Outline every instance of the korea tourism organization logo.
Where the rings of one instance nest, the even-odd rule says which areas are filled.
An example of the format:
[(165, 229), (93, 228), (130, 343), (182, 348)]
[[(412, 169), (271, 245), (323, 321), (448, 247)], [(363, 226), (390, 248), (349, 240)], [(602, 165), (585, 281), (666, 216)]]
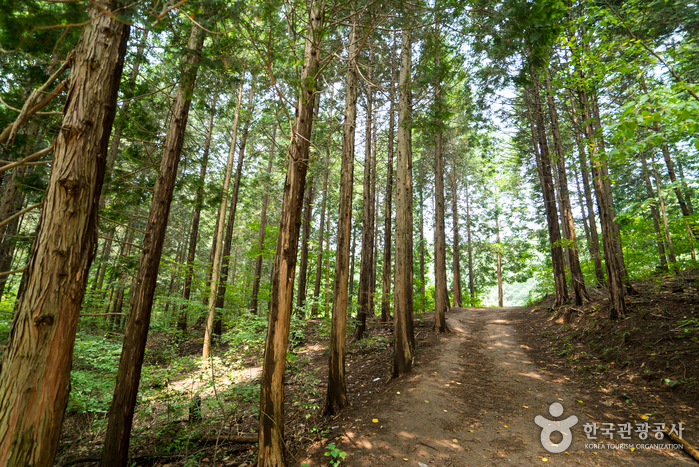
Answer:
[[(666, 423), (650, 423), (644, 420), (640, 423), (606, 423), (588, 422), (582, 425), (586, 440), (585, 449), (628, 449), (632, 450), (639, 449), (653, 450), (666, 449), (683, 449), (682, 439), (683, 423), (672, 424), (668, 427)], [(542, 446), (551, 453), (562, 453), (569, 448), (573, 440), (572, 428), (580, 421), (576, 415), (570, 415), (566, 418), (559, 420), (551, 420), (538, 414), (533, 421), (542, 429), (540, 438)], [(558, 402), (549, 405), (549, 413), (554, 419), (563, 416), (564, 407)], [(646, 441), (662, 441), (666, 436), (677, 442), (671, 443), (645, 442)], [(561, 439), (557, 444), (550, 439), (554, 433), (560, 433)], [(632, 442), (632, 433), (636, 434), (641, 443)]]

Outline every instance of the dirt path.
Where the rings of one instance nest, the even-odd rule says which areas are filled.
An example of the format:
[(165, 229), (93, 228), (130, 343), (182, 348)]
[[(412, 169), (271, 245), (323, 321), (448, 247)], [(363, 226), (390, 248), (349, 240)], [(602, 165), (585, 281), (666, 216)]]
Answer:
[[(473, 308), (453, 310), (447, 317), (453, 332), (440, 337), (440, 343), (419, 354), (413, 374), (387, 385), (379, 407), (374, 407), (375, 413), (364, 413), (357, 410), (337, 422), (334, 432), (339, 448), (348, 454), (340, 465), (362, 467), (377, 466), (450, 466), (549, 465), (620, 466), (697, 465), (682, 450), (609, 449), (609, 445), (631, 444), (672, 443), (666, 438), (658, 442), (651, 436), (642, 442), (632, 430), (630, 440), (620, 440), (617, 432), (612, 440), (598, 432), (598, 441), (587, 441), (583, 427), (584, 423), (595, 422), (601, 428), (603, 423), (642, 423), (630, 413), (624, 415), (599, 404), (602, 395), (581, 390), (566, 380), (553, 380), (533, 364), (527, 354), (527, 343), (520, 340), (516, 327), (527, 317), (521, 308)], [(537, 415), (559, 421), (575, 414), (579, 421), (572, 429), (572, 444), (565, 452), (556, 454), (543, 449), (540, 439), (542, 429), (533, 422)], [(565, 411), (557, 419), (549, 414), (549, 405), (559, 402)], [(314, 465), (328, 465), (316, 459), (299, 459)], [(585, 446), (593, 442), (603, 444), (604, 448)], [(560, 441), (560, 435), (554, 434), (552, 442)]]

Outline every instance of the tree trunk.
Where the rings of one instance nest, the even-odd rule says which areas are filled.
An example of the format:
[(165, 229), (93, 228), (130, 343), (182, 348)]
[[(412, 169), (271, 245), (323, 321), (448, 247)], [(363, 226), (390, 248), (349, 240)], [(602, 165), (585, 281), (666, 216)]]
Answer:
[[(218, 294), (215, 306), (216, 309), (222, 309), (225, 302), (225, 295), (228, 278), (228, 273), (231, 262), (230, 254), (232, 243), (232, 237), (235, 221), (244, 159), (247, 141), (249, 134), (250, 121), (252, 117), (254, 98), (254, 79), (250, 87), (247, 113), (248, 117), (243, 128), (235, 177), (231, 199), (230, 213), (227, 225), (223, 250), (221, 258), (222, 262), (220, 280), (218, 286)], [(214, 329), (214, 333), (219, 336), (222, 334), (222, 329), (221, 316), (217, 314)], [(235, 145), (235, 139), (232, 144)]]
[[(253, 274), (252, 296), (250, 308), (253, 314), (257, 314), (258, 306), (258, 297), (260, 286), (260, 279), (262, 268), (263, 255), (262, 254), (266, 229), (267, 219), (267, 211), (269, 204), (269, 196), (270, 188), (265, 193), (263, 200), (260, 223), (260, 227), (258, 233), (257, 251), (258, 251), (255, 262), (255, 268)], [(271, 175), (276, 154), (276, 135), (277, 127), (275, 123), (272, 132), (272, 136), (270, 144), (270, 151), (267, 169), (268, 176)]]
[[(183, 300), (189, 300), (191, 295), (191, 289), (193, 274), (193, 265), (196, 255), (200, 220), (203, 203), (203, 194), (212, 134), (218, 94), (214, 93), (212, 100), (208, 125), (201, 165), (197, 190), (195, 197), (192, 219), (192, 224), (190, 233), (189, 246), (184, 280), (183, 295)], [(178, 321), (177, 328), (186, 334), (187, 330), (187, 305), (183, 303)]]
[(37, 230), (37, 235), (26, 269), (12, 324), (8, 345), (3, 354), (0, 375), (0, 466), (51, 466), (57, 450), (63, 417), (69, 394), (71, 361), (76, 331), (90, 267), (97, 242), (97, 211), (104, 175), (110, 131), (115, 117), (117, 93), (121, 77), (129, 27), (111, 15), (112, 3), (98, 1), (88, 10), (92, 21), (84, 28), (75, 52), (61, 127), (55, 140), (53, 165)]
[[(613, 199), (611, 180), (605, 156), (605, 158), (598, 158), (600, 173), (603, 178), (601, 179), (605, 186), (605, 194), (607, 198), (607, 204), (610, 214), (614, 250), (617, 257), (617, 266), (621, 275), (621, 279), (629, 294), (633, 295), (637, 293), (631, 285), (625, 263), (619, 226), (616, 217), (616, 212)], [(606, 154), (605, 144), (599, 109), (595, 95), (593, 92), (590, 97), (590, 101), (586, 107), (589, 116), (589, 107), (591, 104), (594, 117), (593, 122), (595, 126), (594, 131), (598, 144), (598, 151), (600, 155)]]
[(282, 205), (280, 226), (275, 261), (268, 329), (264, 355), (264, 363), (261, 380), (259, 427), (258, 467), (285, 467), (284, 420), (284, 377), (291, 312), (293, 307), (294, 272), (296, 263), (302, 204), (313, 119), (314, 101), (319, 65), (320, 39), (324, 15), (324, 2), (312, 0), (308, 8), (309, 16), (304, 55), (304, 62), (300, 80), (301, 90), (289, 147), (287, 154), (288, 165)]
[(594, 213), (595, 212), (593, 203), (587, 166), (585, 146), (581, 137), (581, 130), (578, 121), (578, 113), (575, 106), (572, 90), (569, 95), (573, 120), (575, 138), (578, 148), (580, 169), (589, 222), (590, 236), (588, 243), (588, 249), (593, 260), (596, 278), (599, 284), (605, 283), (605, 279), (600, 250), (596, 219)]
[(503, 289), (502, 266), (501, 262), (500, 239), (499, 209), (499, 208), (496, 204), (496, 213), (495, 217), (496, 223), (496, 241), (497, 273), (498, 302), (498, 307), (503, 307), (504, 305)]
[(131, 430), (152, 306), (171, 202), (174, 190), (192, 95), (205, 35), (204, 31), (193, 25), (188, 42), (185, 64), (171, 112), (171, 118), (164, 144), (163, 153), (154, 190), (138, 268), (134, 281), (135, 285), (122, 350), (116, 384), (108, 421), (101, 463), (103, 467), (126, 466)]
[(419, 193), (420, 207), (419, 211), (420, 215), (420, 250), (419, 252), (420, 256), (419, 260), (420, 272), (420, 311), (424, 313), (425, 309), (426, 295), (425, 255), (424, 221), (424, 202), (422, 180), (419, 186)]
[[(665, 248), (663, 240), (663, 235), (660, 229), (659, 217), (655, 204), (650, 204), (651, 217), (653, 221), (657, 244), (661, 269), (667, 271), (668, 269)], [(655, 195), (653, 191), (646, 160), (645, 154), (641, 153), (640, 157), (642, 165), (642, 170), (646, 192), (648, 199), (654, 199)]]
[[(357, 318), (358, 322), (353, 337), (353, 341), (361, 340), (364, 336), (366, 329), (366, 317), (370, 312), (372, 267), (373, 263), (374, 232), (373, 225), (373, 202), (371, 185), (372, 175), (372, 149), (371, 145), (373, 116), (373, 88), (367, 84), (367, 98), (365, 136), (365, 147), (363, 193), (362, 210), (362, 242), (359, 285), (358, 290), (358, 307)], [(368, 73), (368, 80), (372, 81), (371, 68)]]
[(453, 307), (462, 307), (461, 279), (460, 262), (459, 218), (458, 211), (458, 186), (457, 177), (456, 154), (452, 154), (451, 188), (452, 192), (452, 208), (453, 230), (453, 243), (452, 247), (453, 253)]
[(311, 224), (312, 214), (312, 202), (314, 191), (314, 187), (313, 180), (309, 180), (305, 190), (303, 206), (303, 218), (301, 240), (301, 253), (299, 273), (299, 281), (296, 308), (300, 312), (305, 304), (306, 300), (307, 277), (308, 267), (309, 244)]
[(340, 185), (337, 246), (333, 290), (332, 321), (329, 351), (329, 361), (327, 391), (324, 410), (324, 415), (334, 415), (348, 405), (346, 390), (345, 367), (345, 350), (348, 298), (350, 237), (352, 226), (352, 200), (353, 190), (357, 92), (357, 66), (356, 18), (350, 30), (348, 53), (349, 60), (346, 82), (345, 120), (343, 130), (342, 159)]
[[(435, 90), (435, 110), (436, 114), (435, 121), (436, 130), (435, 141), (435, 224), (436, 229), (435, 234), (435, 317), (434, 328), (440, 333), (449, 332), (445, 316), (448, 306), (446, 263), (446, 247), (444, 193), (443, 121), (441, 116), (444, 110), (444, 105), (442, 101), (440, 51), (438, 46), (435, 59), (435, 67), (437, 71)], [(437, 22), (436, 41), (440, 42), (439, 22)]]
[(661, 211), (665, 233), (665, 238), (667, 242), (668, 250), (668, 258), (672, 269), (677, 273), (678, 269), (677, 262), (673, 244), (669, 229), (664, 199), (661, 192), (662, 187), (662, 183), (658, 173), (654, 158), (655, 157), (651, 157), (651, 164), (653, 168), (653, 173), (655, 177), (657, 194), (661, 210)]
[(552, 173), (545, 131), (542, 108), (538, 87), (538, 75), (532, 68), (532, 76), (535, 83), (530, 87), (533, 100), (533, 119), (530, 113), (533, 136), (537, 141), (534, 145), (535, 154), (540, 175), (550, 243), (556, 297), (554, 303), (554, 307), (563, 306), (568, 300), (563, 252), (561, 245), (561, 236), (559, 227)]
[[(215, 310), (220, 294), (220, 283), (225, 282), (221, 275), (222, 270), (221, 265), (225, 251), (224, 252), (223, 240), (226, 211), (235, 154), (237, 134), (243, 86), (241, 82), (238, 92), (237, 105), (234, 119), (232, 139), (225, 171), (222, 192), (222, 198), (218, 214), (217, 228), (212, 246), (213, 255), (212, 272), (208, 305), (208, 311), (202, 353), (202, 361), (206, 362), (209, 357), (211, 345), (211, 340), (214, 329)], [(234, 221), (236, 199), (232, 199), (231, 206), (231, 219), (229, 218), (228, 226), (232, 237), (231, 221)], [(242, 171), (243, 155), (241, 151), (238, 161), (237, 170)], [(230, 254), (230, 239), (228, 239), (228, 254)], [(239, 172), (236, 172), (236, 180), (239, 176)], [(234, 193), (233, 198), (238, 194)]]
[(325, 221), (328, 190), (329, 167), (330, 157), (330, 151), (328, 146), (326, 157), (324, 173), (323, 191), (318, 238), (318, 250), (314, 288), (314, 301), (312, 309), (312, 316), (317, 316), (318, 312), (318, 304), (322, 277), (323, 253), (323, 244), (325, 229)]
[(415, 342), (413, 326), (413, 228), (412, 183), (412, 146), (410, 125), (412, 124), (412, 100), (409, 86), (411, 82), (411, 51), (412, 43), (410, 30), (402, 30), (401, 61), (399, 80), (399, 110), (396, 207), (396, 254), (394, 290), (394, 355), (393, 376), (398, 377), (410, 372), (413, 365)]
[[(391, 221), (392, 213), (393, 170), (394, 146), (395, 130), (394, 125), (395, 101), (394, 72), (392, 72), (389, 90), (390, 107), (389, 116), (388, 142), (387, 157), (387, 171), (386, 192), (384, 222), (384, 252), (382, 282), (382, 303), (381, 322), (386, 322), (391, 318), (390, 302), (391, 276), (392, 225)], [(391, 63), (394, 63), (392, 52), (391, 59)]]
[(585, 92), (581, 90), (581, 97), (585, 126), (585, 132), (589, 140), (591, 168), (602, 230), (603, 244), (607, 277), (607, 282), (610, 300), (610, 318), (614, 319), (626, 315), (626, 309), (623, 274), (620, 262), (623, 263), (623, 259), (616, 254), (614, 220), (614, 213), (609, 204), (611, 199), (607, 191), (610, 186), (603, 171), (603, 162), (599, 153), (598, 140), (592, 127), (589, 109)]
[(586, 288), (579, 257), (575, 227), (569, 193), (565, 161), (565, 153), (559, 127), (558, 114), (555, 106), (554, 95), (548, 70), (546, 67), (544, 77), (547, 90), (547, 98), (556, 155), (556, 159), (558, 170), (558, 180), (561, 202), (561, 212), (567, 240), (566, 247), (573, 286), (575, 293), (575, 305), (582, 305), (584, 300), (590, 301)]
[(468, 261), (469, 281), (469, 294), (470, 298), (469, 303), (471, 307), (475, 307), (475, 286), (474, 273), (472, 249), (471, 224), (470, 203), (470, 197), (468, 179), (466, 175), (465, 180), (465, 190), (466, 212), (467, 242)]

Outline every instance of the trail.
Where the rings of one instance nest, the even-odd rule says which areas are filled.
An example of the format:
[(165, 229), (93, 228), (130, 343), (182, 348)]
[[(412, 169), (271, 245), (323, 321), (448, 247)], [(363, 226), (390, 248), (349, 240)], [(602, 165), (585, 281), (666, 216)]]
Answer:
[[(652, 436), (642, 442), (632, 430), (630, 440), (620, 440), (617, 432), (611, 440), (598, 432), (598, 440), (587, 440), (583, 427), (587, 422), (608, 423), (641, 423), (630, 413), (620, 417), (618, 411), (600, 409), (590, 392), (582, 390), (564, 379), (554, 380), (535, 366), (526, 353), (528, 342), (523, 342), (516, 329), (525, 322), (528, 312), (520, 308), (458, 308), (448, 314), (448, 323), (453, 332), (439, 337), (442, 342), (420, 354), (412, 374), (389, 386), (389, 400), (365, 414), (365, 422), (347, 427), (338, 446), (348, 454), (341, 465), (358, 467), (401, 466), (448, 466), (452, 467), (518, 465), (623, 466), (698, 465), (681, 450), (607, 449), (607, 445), (673, 443), (666, 438), (656, 442)], [(564, 453), (550, 453), (540, 443), (541, 428), (533, 422), (537, 414), (556, 421), (576, 415), (579, 421), (572, 429), (572, 443)], [(548, 413), (551, 403), (560, 403), (565, 411), (555, 419)], [(588, 443), (605, 444), (605, 449), (588, 447)], [(551, 439), (555, 443), (562, 438), (555, 434)]]

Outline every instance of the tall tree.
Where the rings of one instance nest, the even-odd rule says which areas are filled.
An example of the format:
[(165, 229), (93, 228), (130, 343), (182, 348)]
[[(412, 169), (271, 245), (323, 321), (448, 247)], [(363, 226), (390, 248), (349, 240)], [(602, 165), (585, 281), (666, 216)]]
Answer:
[(583, 300), (589, 300), (580, 263), (574, 222), (570, 200), (565, 161), (565, 155), (560, 130), (558, 116), (554, 99), (554, 94), (548, 68), (544, 68), (544, 80), (547, 93), (547, 100), (556, 156), (556, 161), (558, 169), (558, 180), (561, 202), (561, 213), (565, 227), (565, 234), (567, 239), (566, 248), (575, 296), (575, 305), (582, 305)]
[[(390, 296), (391, 276), (392, 226), (392, 210), (393, 176), (394, 143), (395, 133), (394, 123), (395, 103), (395, 74), (394, 67), (392, 67), (391, 76), (391, 81), (389, 87), (389, 97), (390, 103), (388, 136), (386, 189), (384, 231), (384, 250), (382, 284), (382, 303), (381, 322), (387, 322), (390, 318)], [(394, 53), (391, 51), (391, 63), (394, 64)]]
[(413, 222), (412, 189), (412, 138), (411, 134), (412, 116), (412, 101), (410, 89), (411, 77), (411, 53), (412, 43), (410, 30), (406, 28), (401, 32), (401, 60), (399, 76), (399, 113), (397, 173), (396, 218), (396, 252), (394, 290), (394, 356), (393, 375), (397, 377), (410, 372), (413, 365), (415, 342), (413, 324)]
[(452, 168), (450, 176), (452, 196), (452, 212), (453, 234), (452, 248), (453, 252), (453, 307), (462, 307), (460, 252), (459, 220), (458, 207), (458, 176), (456, 162), (456, 154), (452, 153)]
[[(90, 21), (84, 28), (72, 59), (72, 68), (61, 127), (53, 144), (53, 168), (46, 192), (36, 237), (24, 275), (7, 347), (3, 354), (0, 372), (0, 466), (49, 466), (53, 464), (70, 387), (71, 362), (78, 320), (97, 241), (97, 213), (100, 193), (104, 177), (109, 138), (117, 106), (117, 96), (130, 27), (112, 13), (122, 6), (116, 2), (95, 1), (88, 10)], [(36, 96), (33, 92), (27, 104), (31, 107)]]
[[(366, 99), (365, 153), (362, 205), (362, 241), (358, 298), (357, 324), (353, 337), (355, 341), (362, 339), (366, 330), (366, 318), (370, 311), (372, 269), (373, 263), (374, 233), (373, 207), (374, 201), (372, 195), (371, 183), (372, 179), (372, 143), (373, 105), (373, 87), (367, 82)], [(373, 64), (370, 57), (368, 76), (368, 81), (371, 82), (372, 78), (371, 68)]]
[(134, 281), (135, 285), (118, 369), (116, 385), (109, 416), (101, 462), (101, 466), (125, 466), (128, 458), (130, 436), (149, 326), (154, 295), (172, 198), (174, 190), (193, 90), (199, 66), (205, 35), (202, 29), (193, 24), (188, 41), (186, 57), (172, 109), (170, 122), (163, 146), (163, 153), (154, 190), (138, 268)]
[[(243, 84), (241, 83), (238, 90), (236, 110), (230, 147), (225, 171), (222, 192), (222, 199), (218, 214), (217, 227), (212, 245), (213, 252), (212, 273), (209, 295), (208, 311), (202, 353), (202, 359), (204, 363), (210, 356), (211, 341), (214, 328), (215, 311), (218, 299), (219, 283), (223, 281), (221, 274), (224, 250), (224, 234), (225, 216), (227, 208), (229, 192), (236, 147), (237, 129), (239, 118), (240, 107), (242, 96)], [(238, 169), (242, 170), (242, 152), (238, 159)], [(232, 199), (232, 203), (231, 212), (234, 212), (236, 199)], [(229, 217), (229, 227), (231, 220)]]
[(337, 245), (333, 291), (332, 319), (329, 354), (327, 390), (324, 413), (330, 415), (336, 414), (347, 405), (345, 370), (345, 349), (348, 297), (350, 239), (352, 226), (352, 200), (353, 190), (357, 92), (357, 71), (356, 58), (357, 54), (356, 27), (356, 17), (350, 29), (349, 40), (346, 85), (345, 114), (343, 134)]
[(442, 80), (439, 18), (436, 22), (436, 42), (435, 65), (436, 72), (435, 93), (435, 119), (434, 123), (436, 131), (435, 138), (435, 219), (436, 228), (435, 237), (435, 248), (436, 252), (435, 263), (435, 318), (434, 327), (439, 333), (449, 332), (445, 316), (448, 306), (446, 266), (446, 250), (444, 182), (443, 128), (444, 124), (442, 116), (444, 112), (444, 106), (442, 94)]
[(323, 26), (325, 4), (323, 0), (312, 0), (309, 6), (303, 66), (300, 79), (301, 87), (287, 155), (288, 164), (282, 204), (280, 226), (273, 274), (271, 302), (268, 317), (268, 328), (261, 381), (258, 462), (258, 467), (281, 467), (286, 466), (284, 436), (284, 378), (291, 312), (293, 307), (293, 285), (303, 198), (313, 119), (314, 104), (319, 68), (320, 44)]
[[(260, 216), (260, 226), (258, 234), (257, 251), (258, 252), (255, 261), (255, 268), (253, 274), (253, 278), (252, 295), (250, 307), (252, 313), (256, 314), (258, 310), (258, 296), (259, 292), (263, 258), (262, 253), (266, 229), (267, 219), (267, 211), (269, 204), (269, 192), (265, 191), (262, 208)], [(276, 154), (276, 137), (277, 127), (275, 122), (272, 131), (270, 146), (270, 152), (267, 169), (267, 175), (271, 174)], [(234, 269), (234, 277), (235, 275), (235, 267)]]
[[(192, 225), (190, 231), (189, 243), (182, 296), (184, 300), (189, 300), (191, 295), (191, 289), (193, 274), (193, 266), (196, 255), (200, 221), (203, 202), (204, 186), (211, 143), (216, 106), (218, 94), (214, 93), (212, 100), (204, 146), (199, 177), (192, 213)], [(182, 305), (177, 326), (179, 330), (186, 334), (187, 328), (187, 306), (186, 303)]]

